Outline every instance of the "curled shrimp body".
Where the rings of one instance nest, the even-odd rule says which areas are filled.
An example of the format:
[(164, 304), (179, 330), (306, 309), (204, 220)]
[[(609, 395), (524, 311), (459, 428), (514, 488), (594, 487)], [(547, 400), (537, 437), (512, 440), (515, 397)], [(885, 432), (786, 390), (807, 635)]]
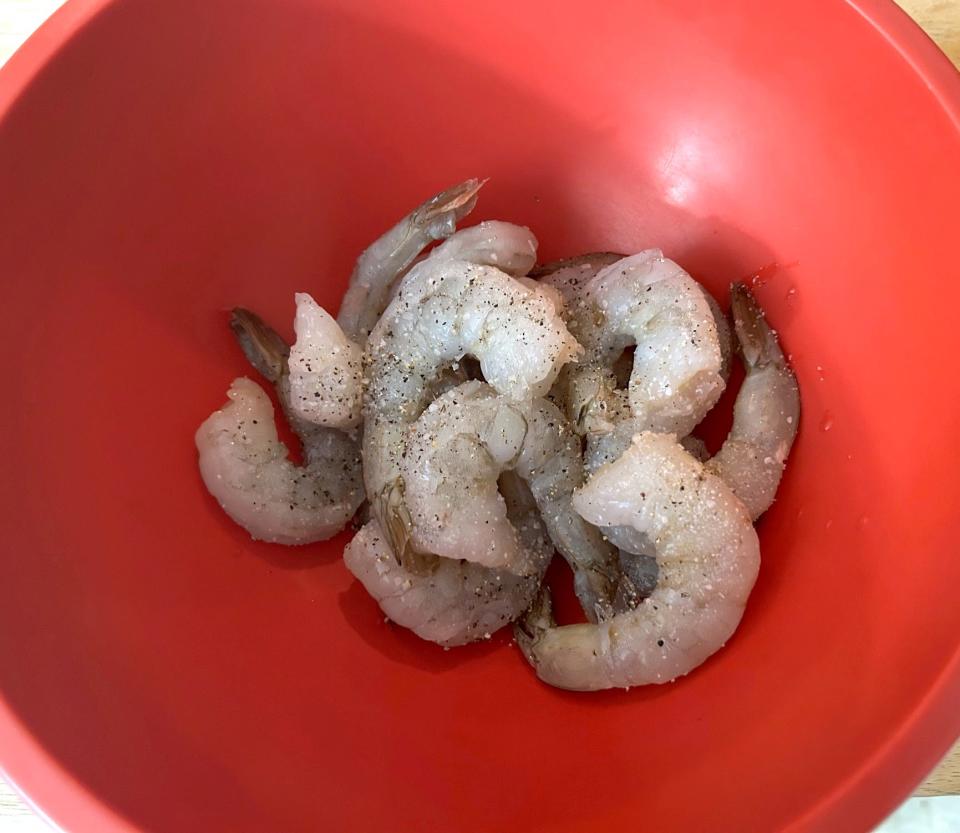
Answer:
[(746, 370), (746, 376), (735, 402), (732, 430), (720, 450), (707, 464), (708, 469), (721, 477), (746, 506), (753, 520), (757, 518), (773, 503), (798, 427), (800, 413), (799, 390), (796, 379), (781, 350), (777, 338), (749, 290), (742, 283), (731, 286), (731, 310), (740, 351)]
[[(723, 360), (717, 323), (701, 286), (658, 250), (648, 250), (603, 267), (582, 288), (579, 302), (568, 307), (571, 330), (586, 349), (581, 364), (569, 371), (567, 391), (569, 414), (586, 433), (606, 433), (629, 418), (631, 432), (649, 430), (688, 435), (719, 397), (725, 385), (721, 372)], [(626, 348), (636, 346), (626, 392), (618, 389), (613, 367)]]
[(656, 588), (639, 606), (600, 623), (555, 626), (546, 590), (517, 629), (518, 642), (540, 678), (551, 685), (574, 690), (591, 690), (667, 682), (689, 672), (720, 648), (735, 631), (758, 572), (760, 560), (758, 539), (744, 505), (723, 482), (696, 460), (671, 436), (646, 432), (638, 434), (618, 460), (601, 468), (573, 498), (575, 508), (588, 521), (600, 527), (631, 526), (652, 541), (659, 569)]
[(304, 462), (302, 466), (290, 461), (287, 448), (278, 438), (272, 402), (260, 386), (245, 377), (235, 380), (228, 392), (229, 402), (203, 422), (195, 435), (201, 474), (206, 486), (231, 518), (246, 529), (256, 539), (285, 544), (304, 544), (326, 539), (343, 529), (364, 500), (358, 443), (344, 432), (309, 422), (296, 414), (291, 402), (292, 398), (288, 364), (288, 346), (276, 332), (255, 315), (245, 310), (235, 310), (230, 323), (249, 361), (274, 385), (291, 427), (301, 441)]
[(476, 179), (470, 179), (438, 194), (416, 208), (363, 252), (357, 261), (337, 319), (345, 334), (351, 339), (362, 344), (389, 302), (391, 287), (422, 251), (434, 241), (447, 238), (454, 232), (457, 223), (474, 208), (482, 182)]
[[(539, 266), (531, 272), (531, 276), (561, 292), (565, 307), (565, 317), (572, 332), (578, 339), (584, 337), (583, 333), (597, 328), (599, 317), (596, 311), (590, 309), (586, 288), (598, 272), (626, 260), (627, 256), (611, 252), (593, 252)], [(732, 352), (732, 338), (727, 320), (715, 299), (704, 287), (694, 281), (707, 304), (714, 319), (721, 356), (720, 375), (725, 382), (728, 377)], [(628, 386), (632, 368), (632, 360), (624, 353), (612, 365), (613, 376), (619, 388)], [(610, 377), (601, 372), (586, 385), (596, 387), (604, 381), (610, 385)], [(565, 395), (567, 382), (562, 376), (555, 395)], [(583, 374), (589, 362), (587, 357), (576, 370)], [(645, 256), (650, 253), (645, 252), (635, 257)]]
[(430, 405), (408, 433), (401, 469), (404, 500), (409, 517), (409, 541), (416, 550), (465, 560), (527, 576), (540, 570), (539, 553), (526, 551), (519, 534), (509, 521), (506, 504), (497, 487), (504, 471), (514, 471), (528, 487), (554, 543), (573, 568), (578, 596), (591, 619), (609, 610), (614, 585), (615, 553), (602, 539), (598, 531), (574, 512), (570, 502), (574, 489), (584, 483), (580, 442), (557, 407), (543, 399), (515, 402), (497, 394), (491, 386), (473, 380), (446, 393)]
[(251, 380), (242, 377), (235, 380), (228, 391), (229, 403), (205, 420), (196, 433), (200, 472), (206, 486), (228, 515), (258, 540), (291, 545), (305, 544), (326, 539), (338, 533), (353, 516), (363, 499), (359, 460), (355, 443), (342, 433), (312, 426), (300, 434), (305, 460), (301, 467), (289, 459), (287, 447), (278, 439), (272, 402), (262, 388)]
[(535, 262), (538, 241), (529, 228), (502, 221), (485, 221), (479, 224), (458, 230), (415, 263), (404, 277), (393, 285), (390, 300), (395, 296), (403, 282), (408, 278), (414, 280), (417, 274), (425, 270), (436, 270), (443, 263), (459, 261), (495, 267), (527, 285), (526, 274)]
[(429, 253), (428, 258), (432, 265), (442, 261), (460, 261), (493, 266), (514, 277), (524, 276), (530, 271), (536, 260), (538, 241), (529, 228), (502, 221), (491, 220), (458, 230)]
[[(612, 253), (591, 253), (546, 268), (543, 279), (558, 288), (564, 295), (570, 329), (586, 348), (580, 364), (567, 366), (552, 397), (564, 403), (569, 416), (586, 436), (584, 455), (587, 474), (620, 457), (637, 431), (654, 430), (687, 434), (721, 395), (729, 367), (730, 333), (719, 307), (706, 290), (656, 249), (626, 258)], [(649, 543), (631, 527), (606, 529), (607, 538), (621, 551), (621, 574), (628, 579), (620, 599), (639, 599), (655, 573), (653, 561), (641, 557), (650, 553)], [(635, 346), (632, 362), (624, 352), (631, 344)]]
[(505, 472), (500, 481), (508, 518), (525, 549), (535, 560), (535, 571), (524, 576), (458, 559), (437, 558), (428, 572), (420, 574), (412, 572), (399, 563), (389, 542), (375, 519), (368, 522), (345, 548), (344, 560), (347, 567), (377, 602), (387, 617), (424, 639), (446, 646), (460, 645), (486, 637), (522, 614), (533, 600), (552, 553), (552, 547), (534, 502), (524, 484), (511, 472)]
[(371, 334), (367, 347), (367, 386), (364, 402), (364, 479), (373, 510), (399, 556), (406, 559), (405, 548), (395, 517), (402, 505), (402, 459), (406, 448), (405, 433), (430, 402), (431, 385), (442, 369), (468, 355), (476, 359), (487, 382), (500, 394), (519, 402), (547, 393), (563, 364), (578, 354), (579, 346), (568, 332), (550, 297), (535, 288), (528, 287), (496, 268), (485, 265), (442, 260), (428, 267), (428, 260), (405, 278), (400, 290)]

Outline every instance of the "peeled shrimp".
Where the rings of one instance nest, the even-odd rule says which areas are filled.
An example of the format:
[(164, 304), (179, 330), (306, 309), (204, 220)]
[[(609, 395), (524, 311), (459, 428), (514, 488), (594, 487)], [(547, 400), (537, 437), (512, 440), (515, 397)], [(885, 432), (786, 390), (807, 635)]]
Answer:
[[(588, 433), (606, 433), (629, 417), (631, 433), (642, 430), (662, 431), (684, 436), (690, 432), (717, 400), (725, 387), (721, 371), (723, 362), (717, 324), (702, 287), (673, 262), (664, 258), (659, 250), (652, 249), (620, 260), (602, 269), (583, 286), (579, 301), (568, 307), (571, 330), (586, 349), (581, 365), (570, 370), (567, 391), (569, 416)], [(618, 390), (612, 366), (629, 345), (636, 345), (627, 391)]]
[[(543, 283), (554, 287), (561, 293), (568, 311), (575, 310), (582, 297), (584, 287), (600, 270), (620, 261), (627, 256), (610, 252), (595, 252), (547, 263), (531, 270), (530, 276), (539, 280)], [(571, 328), (575, 328), (577, 322), (571, 322)]]
[(743, 502), (754, 520), (767, 510), (774, 500), (799, 424), (800, 407), (797, 381), (784, 356), (774, 333), (749, 290), (742, 283), (731, 286), (731, 310), (740, 351), (746, 370), (746, 376), (735, 403), (732, 430), (718, 453), (707, 464), (707, 468), (719, 476)]
[(362, 350), (358, 345), (348, 339), (332, 317), (306, 293), (297, 293), (295, 297), (297, 306), (295, 325), (296, 341), (290, 350), (287, 362), (290, 410), (299, 418), (318, 425), (346, 430), (358, 427), (361, 416), (362, 384)]
[(685, 451), (672, 436), (645, 432), (638, 434), (617, 461), (602, 467), (574, 497), (574, 506), (585, 519), (600, 527), (628, 525), (647, 536), (654, 546), (659, 569), (656, 589), (636, 609), (621, 613), (602, 623), (556, 626), (551, 617), (549, 596), (544, 592), (517, 630), (518, 643), (542, 680), (554, 686), (578, 691), (668, 682), (690, 671), (725, 644), (739, 623), (759, 569), (759, 543), (746, 509), (725, 483)]
[(524, 276), (530, 271), (536, 260), (538, 241), (529, 228), (502, 221), (491, 220), (458, 230), (429, 253), (428, 257), (433, 264), (439, 261), (463, 261), (483, 265), (493, 266), (514, 277)]
[[(584, 289), (600, 270), (623, 260), (628, 256), (611, 252), (594, 252), (545, 264), (532, 270), (531, 276), (558, 290), (563, 297), (568, 325), (577, 338), (581, 328), (596, 326), (594, 317), (584, 314)], [(720, 375), (724, 381), (728, 380), (732, 353), (732, 337), (726, 317), (713, 297), (702, 285), (696, 284), (708, 305), (717, 327), (717, 334), (721, 357)], [(632, 358), (625, 353), (614, 361), (612, 368), (618, 388), (627, 388), (632, 368)]]
[[(538, 268), (533, 274), (563, 293), (570, 330), (587, 348), (581, 363), (567, 366), (550, 397), (565, 406), (570, 417), (587, 437), (584, 451), (587, 474), (620, 457), (637, 431), (646, 429), (688, 432), (703, 417), (722, 392), (729, 367), (730, 333), (719, 307), (706, 290), (656, 249), (628, 257), (608, 252), (591, 253)], [(640, 599), (656, 573), (655, 563), (642, 557), (650, 552), (649, 543), (631, 527), (606, 529), (607, 538), (620, 549), (621, 574), (627, 578), (619, 604)], [(632, 361), (623, 350), (635, 343)]]
[(496, 220), (483, 222), (459, 230), (414, 263), (406, 275), (394, 283), (390, 297), (391, 302), (406, 278), (414, 279), (415, 275), (425, 269), (437, 269), (442, 262), (460, 261), (495, 267), (512, 276), (522, 283), (528, 280), (525, 276), (535, 262), (538, 241), (529, 228)]
[(340, 531), (353, 516), (363, 499), (359, 461), (356, 444), (340, 432), (313, 426), (301, 434), (305, 463), (300, 467), (289, 459), (287, 447), (278, 439), (272, 403), (261, 387), (249, 379), (241, 377), (235, 380), (228, 391), (229, 403), (211, 415), (198, 429), (195, 439), (199, 455), (200, 472), (206, 486), (230, 517), (249, 532), (254, 539), (290, 545), (304, 544), (327, 539)]
[(535, 558), (535, 571), (525, 576), (456, 559), (436, 558), (429, 573), (422, 575), (411, 572), (398, 563), (391, 546), (376, 520), (369, 521), (345, 548), (344, 560), (347, 567), (377, 602), (386, 616), (425, 639), (446, 646), (460, 645), (486, 637), (522, 614), (534, 597), (553, 551), (535, 504), (524, 484), (511, 472), (505, 472), (501, 479), (501, 490), (504, 495), (508, 518), (525, 548)]
[(476, 179), (469, 179), (431, 198), (410, 213), (363, 252), (357, 261), (337, 319), (345, 334), (354, 341), (362, 344), (389, 302), (391, 287), (424, 249), (434, 241), (449, 237), (454, 232), (457, 223), (473, 209), (483, 182)]
[[(617, 264), (636, 261), (642, 264), (652, 259), (679, 269), (672, 262), (663, 260), (658, 250), (649, 250), (631, 258), (611, 252), (595, 252), (546, 264), (533, 270), (530, 275), (558, 290), (563, 297), (565, 318), (572, 333), (589, 348), (579, 365), (568, 365), (551, 395), (554, 400), (564, 401), (571, 387), (581, 397), (569, 410), (582, 419), (589, 417), (579, 409), (585, 404), (589, 407), (592, 392), (608, 388), (629, 388), (633, 369), (633, 358), (625, 352), (613, 358), (608, 370), (601, 361), (591, 366), (592, 354), (605, 335), (597, 332), (598, 328), (612, 329), (606, 313), (596, 304), (611, 291), (600, 287), (587, 291), (597, 273)], [(612, 460), (629, 445), (630, 438), (638, 430), (657, 427), (635, 421), (624, 425), (631, 412), (628, 397), (606, 392), (598, 398), (606, 414), (600, 432), (618, 434), (588, 450), (588, 467), (595, 467)], [(684, 274), (677, 288), (680, 294), (699, 292), (708, 306), (716, 328), (716, 339), (720, 354), (720, 376), (724, 384), (728, 377), (732, 350), (732, 339), (728, 322), (717, 302), (704, 287)], [(635, 281), (639, 303), (669, 305), (670, 298), (648, 299), (647, 283)], [(660, 315), (652, 308), (644, 315), (656, 325)], [(710, 406), (700, 402), (695, 412), (702, 415)], [(686, 358), (681, 350), (675, 359), (682, 362)], [(615, 276), (614, 281), (624, 283), (624, 275)], [(622, 325), (626, 329), (636, 325), (632, 322)], [(621, 309), (615, 317), (624, 318)], [(711, 392), (708, 401), (718, 394)], [(583, 391), (588, 391), (585, 403)], [(702, 309), (696, 313), (702, 317)], [(605, 358), (609, 363), (610, 353)]]
[(429, 258), (406, 277), (398, 293), (371, 334), (367, 347), (367, 388), (364, 401), (364, 479), (372, 508), (400, 557), (406, 559), (404, 541), (395, 534), (400, 527), (389, 519), (402, 508), (402, 460), (406, 445), (403, 436), (429, 403), (431, 384), (442, 368), (470, 354), (479, 361), (484, 377), (496, 391), (517, 402), (539, 396), (548, 391), (563, 364), (576, 356), (580, 349), (557, 313), (553, 300), (539, 290), (524, 285), (492, 266), (442, 260), (428, 266)]
[(229, 403), (206, 420), (196, 433), (200, 470), (205, 484), (230, 517), (257, 539), (284, 544), (305, 544), (329, 538), (345, 526), (363, 501), (362, 478), (358, 443), (344, 432), (308, 422), (297, 415), (293, 409), (287, 345), (279, 335), (254, 314), (244, 310), (235, 310), (230, 323), (248, 359), (268, 380), (274, 383), (289, 423), (301, 441), (304, 463), (301, 467), (289, 459), (287, 447), (279, 440), (272, 403), (260, 386), (245, 377), (235, 380), (228, 392)]
[(521, 575), (535, 574), (540, 568), (539, 554), (528, 551), (508, 518), (504, 499), (498, 491), (498, 480), (504, 471), (512, 470), (528, 485), (554, 543), (574, 569), (576, 591), (592, 620), (609, 612), (615, 577), (615, 554), (596, 530), (573, 511), (570, 501), (574, 489), (584, 482), (579, 440), (557, 407), (542, 398), (515, 403), (499, 395), (489, 385), (474, 381), (461, 385), (435, 400), (417, 421), (407, 436), (401, 467), (404, 501), (408, 515), (406, 535), (416, 550), (450, 558), (459, 558)]

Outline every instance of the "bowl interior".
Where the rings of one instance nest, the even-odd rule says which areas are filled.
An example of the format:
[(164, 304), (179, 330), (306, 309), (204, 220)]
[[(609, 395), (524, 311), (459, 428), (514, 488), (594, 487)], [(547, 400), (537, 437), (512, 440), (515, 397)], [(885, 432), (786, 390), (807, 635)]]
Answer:
[[(0, 122), (0, 259), (5, 292), (2, 516), (7, 542), (0, 560), (0, 674), (2, 761), (39, 804), (70, 829), (225, 830), (584, 830), (639, 822), (655, 831), (862, 828), (894, 804), (950, 740), (927, 737), (872, 792), (837, 798), (924, 709), (957, 649), (957, 418), (955, 242), (960, 155), (957, 125), (911, 66), (852, 6), (836, 2), (515, 3), (453, 4), (285, 0), (132, 1), (109, 4), (49, 61)], [(751, 277), (791, 356), (802, 385), (803, 425), (778, 501), (760, 525), (764, 565), (741, 628), (725, 650), (676, 685), (582, 696), (540, 686), (505, 632), (485, 643), (446, 653), (389, 624), (338, 559), (347, 536), (297, 551), (250, 542), (205, 493), (196, 470), (192, 433), (246, 367), (227, 330), (224, 311), (239, 303), (289, 323), (297, 289), (335, 310), (356, 253), (411, 206), (447, 184), (472, 175), (491, 176), (475, 216), (519, 221), (535, 229), (544, 259), (588, 250), (660, 247), (725, 299), (729, 281)]]

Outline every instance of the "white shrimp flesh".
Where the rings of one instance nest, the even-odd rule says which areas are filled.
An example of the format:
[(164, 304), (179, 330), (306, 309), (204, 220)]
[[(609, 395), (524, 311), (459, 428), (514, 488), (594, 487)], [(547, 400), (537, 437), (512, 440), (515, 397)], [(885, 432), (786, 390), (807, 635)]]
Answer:
[(760, 557), (758, 538), (745, 507), (725, 483), (696, 460), (670, 435), (642, 432), (618, 460), (599, 469), (574, 498), (574, 506), (587, 521), (601, 527), (630, 526), (647, 536), (654, 546), (658, 567), (657, 588), (635, 608), (597, 624), (556, 625), (551, 616), (549, 595), (545, 591), (516, 630), (519, 645), (540, 678), (551, 685), (572, 690), (591, 690), (668, 682), (693, 670), (726, 643), (739, 623), (759, 569)]
[(296, 293), (295, 342), (290, 349), (288, 360), (290, 409), (296, 416), (313, 424), (344, 430), (355, 429), (360, 423), (362, 399), (362, 349), (345, 335), (335, 320), (306, 293)]
[[(622, 259), (601, 269), (583, 286), (578, 300), (567, 306), (571, 330), (586, 349), (580, 365), (570, 369), (567, 394), (570, 417), (588, 433), (606, 433), (627, 419), (632, 432), (648, 430), (687, 435), (718, 400), (724, 388), (722, 351), (717, 323), (703, 288), (675, 263), (665, 258), (659, 250), (652, 249)], [(614, 366), (624, 350), (635, 346), (627, 391), (618, 390)]]
[(511, 472), (505, 472), (500, 482), (509, 521), (517, 532), (524, 548), (536, 558), (536, 570), (524, 576), (458, 559), (436, 558), (427, 573), (414, 573), (400, 564), (390, 543), (375, 519), (368, 522), (345, 548), (344, 558), (347, 568), (363, 585), (389, 619), (413, 631), (422, 638), (445, 646), (457, 646), (487, 637), (522, 614), (533, 600), (552, 553), (552, 547), (534, 502), (522, 482)]
[(552, 540), (574, 570), (576, 591), (591, 621), (610, 611), (616, 579), (615, 553), (595, 529), (573, 511), (570, 501), (574, 490), (584, 482), (579, 440), (558, 408), (544, 399), (515, 402), (497, 394), (491, 386), (472, 380), (444, 394), (428, 407), (407, 435), (401, 469), (403, 499), (410, 527), (403, 534), (414, 549), (450, 558), (458, 558), (523, 575), (539, 570), (539, 556), (526, 550), (517, 531), (508, 520), (506, 504), (497, 487), (503, 471), (514, 471), (527, 485), (538, 506)]
[(289, 545), (305, 544), (330, 538), (341, 530), (353, 516), (363, 499), (357, 444), (341, 432), (317, 428), (301, 436), (305, 463), (301, 466), (290, 460), (287, 447), (278, 439), (273, 406), (265, 391), (252, 380), (242, 377), (235, 380), (228, 391), (229, 402), (209, 417), (199, 428), (195, 436), (201, 475), (207, 488), (230, 517), (258, 540)]
[(230, 517), (258, 540), (295, 545), (324, 540), (339, 532), (354, 515), (364, 499), (359, 446), (356, 439), (339, 430), (315, 424), (298, 416), (293, 407), (289, 369), (289, 347), (276, 332), (252, 312), (236, 308), (231, 317), (231, 326), (248, 360), (274, 385), (291, 428), (300, 440), (304, 462), (301, 466), (290, 460), (287, 447), (279, 440), (272, 403), (257, 383), (245, 378), (236, 379), (228, 392), (229, 402), (203, 422), (195, 437), (203, 482)]
[(347, 337), (362, 345), (389, 302), (392, 286), (425, 248), (435, 241), (447, 238), (455, 231), (457, 223), (474, 209), (478, 193), (484, 182), (476, 179), (469, 179), (434, 196), (416, 208), (370, 246), (358, 258), (341, 305), (337, 320)]
[[(552, 299), (537, 289), (526, 286), (493, 266), (442, 260), (429, 267), (427, 260), (405, 278), (400, 290), (373, 331), (367, 345), (367, 386), (364, 402), (364, 479), (373, 510), (388, 536), (393, 534), (387, 509), (398, 505), (406, 432), (430, 402), (431, 385), (442, 369), (468, 355), (478, 360), (485, 380), (499, 393), (517, 402), (546, 394), (564, 363), (576, 356), (580, 349), (558, 314)], [(401, 540), (390, 541), (400, 551)]]

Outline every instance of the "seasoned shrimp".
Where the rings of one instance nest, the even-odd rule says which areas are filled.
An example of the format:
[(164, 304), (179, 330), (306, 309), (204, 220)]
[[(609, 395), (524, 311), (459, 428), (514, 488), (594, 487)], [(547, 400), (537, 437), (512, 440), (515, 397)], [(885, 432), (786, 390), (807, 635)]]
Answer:
[[(654, 248), (620, 260), (598, 271), (583, 287), (579, 302), (568, 306), (571, 330), (586, 349), (581, 365), (570, 369), (567, 392), (569, 416), (588, 433), (609, 433), (615, 425), (629, 419), (631, 434), (642, 429), (687, 435), (718, 399), (725, 385), (721, 372), (723, 361), (717, 324), (703, 288), (676, 264)], [(627, 392), (617, 389), (613, 365), (629, 345), (636, 345)]]
[(394, 282), (390, 296), (391, 302), (406, 278), (415, 279), (416, 274), (425, 269), (437, 269), (442, 262), (459, 261), (496, 267), (524, 284), (529, 280), (526, 275), (535, 262), (538, 241), (529, 228), (501, 221), (484, 221), (477, 225), (460, 229), (413, 264), (403, 279)]
[(734, 405), (734, 419), (731, 432), (718, 453), (707, 464), (708, 469), (721, 477), (746, 506), (754, 520), (767, 510), (774, 500), (798, 427), (800, 413), (799, 390), (796, 379), (781, 350), (777, 338), (749, 290), (742, 283), (731, 286), (731, 309), (738, 342), (747, 373)]
[(392, 286), (422, 251), (433, 242), (449, 237), (454, 231), (457, 223), (474, 209), (478, 193), (484, 182), (476, 179), (469, 179), (431, 198), (410, 213), (363, 252), (358, 259), (351, 277), (337, 320), (348, 337), (360, 344), (364, 342), (388, 303)]
[(483, 265), (493, 266), (514, 277), (525, 276), (535, 264), (538, 241), (529, 228), (506, 222), (505, 221), (483, 221), (477, 225), (460, 229), (430, 252), (428, 257), (432, 264), (442, 261), (462, 261)]
[[(575, 336), (579, 338), (580, 327), (592, 328), (596, 326), (597, 317), (586, 314), (584, 292), (585, 288), (600, 270), (624, 260), (627, 256), (611, 252), (594, 252), (545, 264), (532, 270), (531, 276), (540, 280), (543, 284), (552, 286), (560, 292), (564, 300), (568, 325)], [(709, 307), (717, 328), (717, 335), (721, 356), (720, 374), (725, 383), (728, 378), (733, 347), (729, 324), (718, 303), (704, 287), (696, 283)], [(612, 368), (616, 388), (628, 388), (634, 357), (625, 351), (613, 361)], [(565, 397), (568, 383), (563, 374), (551, 397), (557, 401)], [(593, 384), (601, 383), (599, 378)]]
[(297, 309), (295, 323), (296, 341), (290, 350), (287, 362), (289, 370), (289, 409), (299, 418), (318, 425), (346, 430), (357, 427), (360, 423), (362, 392), (362, 349), (346, 337), (334, 319), (306, 293), (296, 293)]
[(568, 313), (569, 322), (572, 332), (577, 325), (575, 310), (582, 301), (584, 288), (596, 275), (599, 271), (624, 259), (626, 255), (610, 252), (593, 252), (544, 264), (531, 270), (530, 277), (555, 288), (561, 295)]
[(580, 351), (557, 312), (553, 300), (538, 290), (521, 284), (495, 267), (454, 261), (440, 261), (430, 267), (425, 260), (422, 268), (410, 274), (373, 331), (367, 345), (367, 388), (364, 401), (364, 477), (372, 508), (398, 554), (406, 560), (404, 542), (396, 537), (397, 524), (389, 519), (402, 507), (402, 460), (405, 450), (404, 433), (429, 403), (430, 384), (442, 368), (469, 355), (478, 360), (485, 378), (496, 391), (517, 402), (545, 394), (563, 365)]
[[(604, 419), (598, 432), (588, 433), (585, 450), (585, 464), (588, 475), (605, 463), (614, 461), (629, 445), (633, 434), (645, 425), (631, 418), (630, 403), (625, 395), (611, 391), (628, 389), (633, 368), (633, 356), (625, 350), (608, 368), (601, 362), (589, 367), (589, 356), (580, 365), (567, 365), (551, 394), (551, 399), (565, 406), (571, 393), (579, 402), (593, 398), (595, 390), (606, 392), (595, 400), (601, 403)], [(566, 317), (573, 335), (596, 330), (600, 317), (592, 313), (587, 288), (598, 272), (626, 260), (626, 256), (610, 252), (594, 252), (537, 267), (531, 274), (560, 291), (564, 299)], [(657, 573), (656, 560), (647, 554), (651, 551), (649, 542), (630, 527), (606, 529), (607, 538), (620, 549), (619, 561), (621, 576), (616, 607), (621, 609), (628, 604), (632, 606), (651, 592)], [(707, 305), (715, 323), (720, 354), (719, 374), (724, 383), (729, 375), (732, 341), (728, 323), (717, 302), (705, 288), (691, 280), (683, 280), (683, 292), (699, 291)], [(701, 441), (688, 437), (681, 442), (703, 460), (707, 456)], [(588, 344), (597, 342), (588, 335), (584, 339)]]
[(341, 432), (307, 425), (301, 435), (305, 461), (301, 467), (289, 460), (287, 447), (278, 439), (272, 403), (261, 387), (251, 380), (242, 377), (235, 380), (228, 391), (229, 403), (205, 420), (196, 433), (200, 472), (206, 487), (230, 517), (249, 532), (254, 539), (290, 545), (304, 544), (327, 539), (340, 531), (355, 513), (363, 498), (357, 445)]
[[(584, 255), (541, 268), (534, 272), (563, 293), (570, 330), (586, 348), (582, 362), (566, 367), (550, 399), (564, 405), (580, 431), (586, 434), (585, 464), (588, 474), (619, 457), (637, 431), (646, 429), (688, 433), (721, 395), (729, 365), (729, 330), (716, 303), (704, 288), (656, 249), (628, 257), (603, 252)], [(609, 540), (626, 553), (641, 555), (650, 553), (646, 542), (630, 527), (606, 530)], [(620, 563), (634, 569), (637, 559), (623, 557)], [(649, 562), (639, 562), (643, 575), (650, 575)], [(635, 344), (632, 360), (624, 351)], [(640, 588), (627, 594), (632, 598), (643, 593)]]
[[(618, 560), (620, 575), (614, 607), (616, 613), (634, 607), (655, 589), (658, 569), (653, 546), (647, 535), (640, 533), (631, 526), (612, 526), (604, 530), (605, 538), (619, 550)], [(588, 436), (585, 457), (585, 470), (588, 476), (605, 464), (615, 461), (630, 444), (631, 438), (623, 428), (628, 426), (620, 426), (609, 434)], [(710, 456), (703, 441), (691, 434), (680, 441), (685, 450), (702, 463)]]
[(228, 514), (256, 539), (286, 544), (304, 544), (329, 538), (341, 530), (363, 502), (362, 478), (358, 443), (343, 432), (306, 421), (295, 413), (291, 403), (291, 385), (288, 370), (288, 347), (281, 337), (253, 313), (239, 309), (234, 311), (230, 323), (247, 358), (268, 380), (274, 383), (289, 423), (301, 442), (305, 464), (299, 467), (288, 458), (288, 449), (278, 438), (273, 407), (268, 396), (256, 383), (244, 378), (235, 380), (228, 393), (230, 402), (202, 423), (195, 436), (203, 482)]
[(344, 551), (345, 564), (391, 620), (414, 631), (421, 638), (447, 646), (460, 645), (486, 637), (522, 614), (534, 597), (552, 553), (552, 548), (534, 502), (524, 484), (511, 472), (505, 472), (501, 479), (501, 490), (505, 497), (507, 516), (525, 548), (535, 559), (535, 569), (530, 575), (522, 576), (462, 560), (436, 558), (430, 572), (424, 575), (413, 573), (398, 563), (391, 546), (376, 520), (369, 521), (357, 534)]
[(668, 682), (692, 670), (726, 643), (739, 623), (759, 569), (759, 543), (746, 509), (731, 490), (667, 434), (639, 433), (618, 460), (601, 468), (573, 498), (575, 508), (590, 522), (601, 527), (630, 525), (654, 544), (659, 570), (655, 591), (636, 608), (600, 623), (556, 626), (551, 617), (549, 596), (545, 591), (517, 629), (517, 641), (540, 678), (552, 685), (573, 690), (589, 690)]
[(554, 543), (573, 568), (578, 596), (591, 619), (609, 612), (616, 575), (615, 554), (596, 530), (573, 511), (570, 500), (575, 488), (583, 484), (583, 470), (578, 439), (557, 407), (542, 399), (514, 403), (497, 394), (489, 385), (474, 381), (461, 385), (433, 401), (408, 434), (401, 470), (403, 496), (409, 519), (405, 537), (416, 550), (450, 558), (458, 558), (526, 576), (540, 570), (539, 554), (528, 552), (508, 518), (505, 503), (497, 488), (502, 472), (512, 470), (528, 485)]

